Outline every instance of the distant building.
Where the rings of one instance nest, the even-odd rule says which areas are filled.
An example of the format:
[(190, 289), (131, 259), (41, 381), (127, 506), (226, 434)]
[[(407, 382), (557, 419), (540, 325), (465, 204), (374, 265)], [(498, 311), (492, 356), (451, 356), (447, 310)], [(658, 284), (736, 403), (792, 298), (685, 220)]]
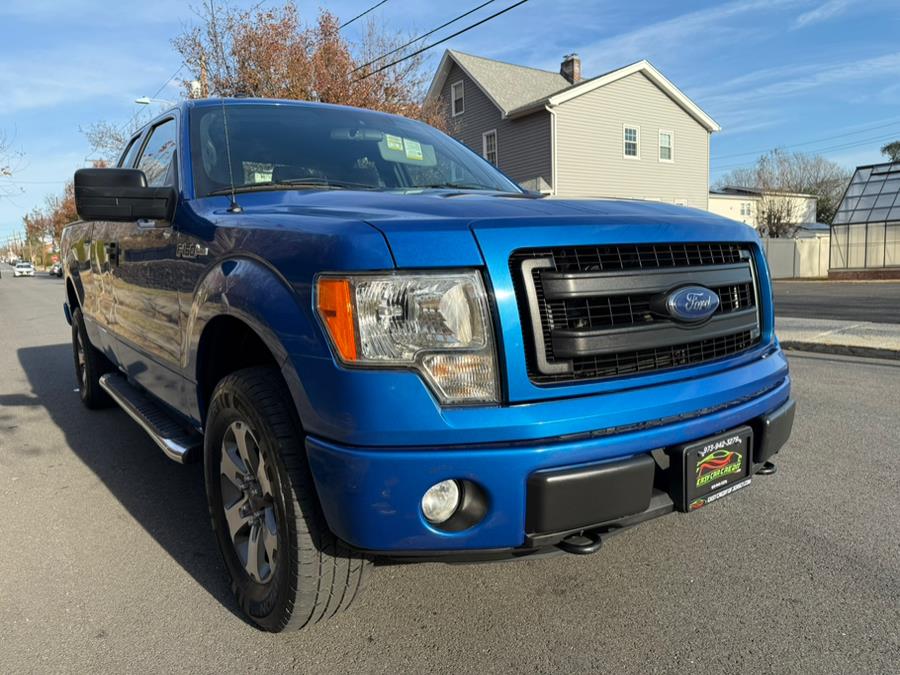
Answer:
[(706, 209), (708, 204), (709, 135), (721, 129), (717, 123), (646, 60), (588, 79), (582, 79), (580, 58), (575, 54), (566, 55), (558, 72), (534, 69), (450, 50), (445, 52), (428, 92), (428, 101), (439, 100), (446, 109), (450, 134), (495, 165), (528, 190), (566, 197), (631, 198), (661, 201)]
[(900, 163), (888, 163), (857, 167), (835, 216), (831, 228), (831, 244), (829, 276), (837, 278), (900, 278)]
[(765, 191), (753, 188), (732, 186), (727, 186), (719, 190), (710, 190), (708, 211), (756, 227), (758, 214), (761, 208), (765, 208), (766, 201), (786, 200), (791, 223), (797, 225), (815, 223), (817, 211), (817, 197), (809, 194)]

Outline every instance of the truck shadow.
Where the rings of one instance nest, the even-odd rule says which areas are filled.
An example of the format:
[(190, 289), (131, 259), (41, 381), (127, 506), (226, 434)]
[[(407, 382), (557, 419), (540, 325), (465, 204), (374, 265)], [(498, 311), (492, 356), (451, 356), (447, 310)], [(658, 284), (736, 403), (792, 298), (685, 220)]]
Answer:
[[(46, 409), (55, 425), (64, 433), (68, 447), (95, 474), (135, 520), (203, 588), (233, 614), (247, 623), (231, 594), (227, 571), (221, 561), (209, 521), (205, 498), (201, 463), (183, 466), (168, 460), (156, 446), (126, 414), (115, 407), (99, 411), (87, 411), (74, 391), (75, 385), (70, 344), (61, 344), (18, 349), (18, 357), (36, 398)], [(73, 508), (90, 508), (85, 501)], [(19, 404), (29, 404), (35, 399), (29, 398)]]

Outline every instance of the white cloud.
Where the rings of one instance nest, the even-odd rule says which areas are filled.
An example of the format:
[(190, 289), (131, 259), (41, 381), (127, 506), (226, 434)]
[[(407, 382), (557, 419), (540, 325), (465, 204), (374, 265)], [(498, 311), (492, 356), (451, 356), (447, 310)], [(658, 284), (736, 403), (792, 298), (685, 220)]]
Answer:
[(833, 18), (845, 12), (848, 7), (852, 4), (850, 0), (828, 0), (828, 1), (809, 11), (805, 12), (797, 17), (792, 26), (793, 29), (801, 29)]
[[(798, 65), (753, 72), (728, 82), (704, 99), (704, 104), (712, 109), (727, 110), (743, 109), (749, 104), (758, 108), (770, 104), (775, 100), (803, 94), (813, 90), (848, 82), (856, 85), (861, 84), (870, 88), (873, 81), (900, 76), (900, 51), (864, 59), (854, 59), (842, 62)], [(755, 82), (762, 82), (757, 86), (749, 87), (745, 85)]]
[[(585, 54), (610, 65), (632, 62), (656, 54), (661, 54), (673, 49), (682, 50), (688, 45), (710, 47), (714, 41), (728, 39), (732, 32), (724, 29), (726, 23), (753, 13), (769, 13), (803, 4), (806, 0), (736, 0), (724, 4), (679, 15), (673, 18), (645, 25), (640, 28), (596, 42), (585, 50)], [(743, 33), (746, 29), (746, 21), (733, 29), (735, 33)]]
[(137, 53), (131, 54), (112, 48), (105, 50), (95, 46), (78, 48), (68, 44), (63, 48), (43, 53), (38, 60), (31, 54), (26, 55), (18, 54), (0, 61), (0, 115), (7, 115), (33, 109), (65, 105), (81, 101), (111, 97), (129, 103), (137, 96), (145, 95), (148, 87), (157, 88), (172, 72), (156, 63), (148, 63)]

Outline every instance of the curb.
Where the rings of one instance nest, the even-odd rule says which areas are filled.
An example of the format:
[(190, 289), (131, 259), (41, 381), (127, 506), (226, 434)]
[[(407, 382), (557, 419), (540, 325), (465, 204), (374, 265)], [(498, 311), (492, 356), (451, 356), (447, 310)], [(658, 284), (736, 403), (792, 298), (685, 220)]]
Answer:
[(781, 340), (780, 344), (783, 349), (821, 353), (885, 359), (900, 360), (900, 350), (861, 346), (837, 344), (830, 344), (797, 340)]

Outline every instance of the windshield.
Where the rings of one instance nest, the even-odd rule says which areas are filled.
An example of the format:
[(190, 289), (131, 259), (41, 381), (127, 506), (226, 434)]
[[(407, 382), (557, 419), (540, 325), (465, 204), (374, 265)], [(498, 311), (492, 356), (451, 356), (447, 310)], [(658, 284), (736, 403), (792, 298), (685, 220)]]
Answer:
[(226, 193), (230, 187), (228, 160), (224, 131), (226, 121), (230, 143), (231, 177), (238, 191), (262, 189), (300, 189), (319, 188), (376, 190), (445, 187), (522, 193), (521, 189), (477, 155), (430, 126), (407, 119), (352, 108), (267, 104), (242, 104), (224, 106), (209, 106), (194, 108), (191, 113), (191, 146), (195, 191), (198, 197)]

